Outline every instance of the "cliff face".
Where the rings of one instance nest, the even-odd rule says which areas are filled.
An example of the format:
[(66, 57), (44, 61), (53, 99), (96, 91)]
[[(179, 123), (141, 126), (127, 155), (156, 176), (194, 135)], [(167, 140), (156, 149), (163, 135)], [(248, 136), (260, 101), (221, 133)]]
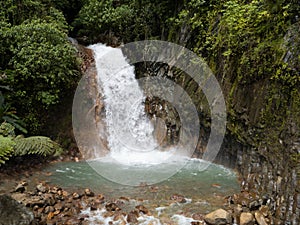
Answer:
[[(216, 162), (237, 169), (240, 173), (243, 192), (232, 199), (232, 203), (246, 207), (252, 211), (258, 210), (262, 206), (267, 206), (270, 216), (270, 224), (300, 224), (300, 218), (300, 130), (300, 88), (297, 82), (293, 85), (285, 79), (274, 79), (269, 76), (262, 77), (258, 79), (252, 78), (246, 81), (236, 74), (240, 65), (235, 65), (234, 58), (229, 61), (222, 56), (208, 60), (220, 83), (226, 100), (228, 119), (226, 136)], [(153, 67), (152, 71), (159, 71), (159, 75), (167, 77), (183, 87), (192, 99), (199, 113), (201, 124), (199, 143), (194, 155), (200, 158), (205, 150), (210, 131), (210, 111), (205, 96), (199, 86), (188, 75), (164, 65), (154, 63), (146, 66)], [(282, 43), (283, 53), (279, 60), (285, 63), (285, 67), (299, 75), (299, 48), (300, 44), (298, 36), (300, 22), (289, 28)], [(180, 120), (177, 115), (173, 116), (163, 116), (164, 121), (173, 121), (173, 131), (181, 128)], [(145, 76), (143, 66), (138, 68), (138, 77)], [(158, 106), (163, 103), (156, 100), (147, 104)], [(176, 136), (172, 136), (172, 128), (168, 127), (170, 136), (168, 140), (173, 140)], [(238, 69), (229, 69), (224, 64), (230, 65)], [(166, 113), (155, 112), (161, 116)], [(156, 72), (149, 75), (158, 75)]]

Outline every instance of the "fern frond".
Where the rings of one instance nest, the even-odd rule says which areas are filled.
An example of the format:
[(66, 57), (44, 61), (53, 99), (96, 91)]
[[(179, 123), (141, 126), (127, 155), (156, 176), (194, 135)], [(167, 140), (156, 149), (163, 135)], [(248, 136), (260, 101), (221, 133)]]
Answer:
[(12, 155), (14, 150), (14, 147), (16, 143), (14, 142), (12, 137), (5, 137), (1, 135), (0, 136), (0, 165), (5, 163), (5, 161), (9, 159)]
[(55, 142), (50, 139), (50, 138), (42, 136), (33, 136), (28, 138), (18, 137), (14, 139), (14, 140), (16, 144), (14, 147), (14, 155), (17, 156), (22, 156), (28, 154), (36, 154), (44, 156), (51, 155), (57, 155), (61, 154), (62, 150), (62, 148)]

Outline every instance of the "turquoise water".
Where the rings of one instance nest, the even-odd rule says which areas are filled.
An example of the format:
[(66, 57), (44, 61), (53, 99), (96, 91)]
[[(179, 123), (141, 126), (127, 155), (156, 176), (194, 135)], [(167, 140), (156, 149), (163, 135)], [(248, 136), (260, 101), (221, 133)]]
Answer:
[[(198, 160), (190, 160), (185, 166), (173, 176), (162, 182), (149, 186), (144, 183), (137, 187), (123, 185), (110, 181), (103, 177), (93, 170), (87, 162), (65, 162), (52, 164), (44, 170), (44, 174), (49, 174), (43, 179), (52, 184), (58, 185), (70, 191), (82, 190), (84, 188), (89, 188), (97, 194), (104, 194), (107, 198), (114, 199), (122, 197), (127, 197), (131, 199), (136, 199), (143, 200), (153, 207), (160, 207), (169, 206), (172, 202), (169, 198), (175, 194), (183, 195), (187, 200), (187, 204), (178, 204), (173, 207), (172, 213), (177, 210), (186, 210), (192, 213), (199, 210), (203, 213), (208, 212), (223, 205), (225, 201), (225, 197), (239, 191), (239, 186), (236, 173), (233, 171), (220, 165), (212, 164), (204, 171), (199, 171), (199, 165), (206, 162)], [(101, 162), (101, 166), (112, 171), (116, 168), (112, 163), (106, 163)], [(162, 165), (154, 174), (160, 171), (168, 170), (171, 165), (166, 164), (163, 169)], [(127, 168), (128, 172), (135, 169), (134, 168)]]

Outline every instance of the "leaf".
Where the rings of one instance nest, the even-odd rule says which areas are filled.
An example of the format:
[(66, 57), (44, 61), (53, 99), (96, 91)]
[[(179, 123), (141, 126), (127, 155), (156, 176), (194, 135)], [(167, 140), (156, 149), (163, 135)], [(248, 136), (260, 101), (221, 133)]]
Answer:
[(36, 154), (44, 156), (54, 155), (56, 156), (62, 153), (62, 148), (55, 142), (50, 139), (50, 138), (42, 136), (33, 136), (31, 137), (25, 138), (19, 137), (15, 139), (16, 146), (15, 144), (14, 149), (14, 155), (19, 156), (25, 155), (28, 154)]
[(14, 142), (12, 137), (5, 137), (1, 135), (0, 136), (0, 165), (4, 163), (12, 156), (14, 150), (15, 142)]

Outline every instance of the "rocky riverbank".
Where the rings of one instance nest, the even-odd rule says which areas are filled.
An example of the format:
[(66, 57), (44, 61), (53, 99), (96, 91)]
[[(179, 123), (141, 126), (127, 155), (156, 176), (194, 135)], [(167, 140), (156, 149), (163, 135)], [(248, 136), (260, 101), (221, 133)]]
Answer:
[[(170, 195), (169, 206), (162, 207), (147, 204), (147, 200), (130, 198), (122, 195), (118, 198), (111, 198), (107, 195), (102, 193), (95, 193), (88, 188), (74, 192), (63, 189), (57, 186), (51, 186), (44, 183), (32, 184), (28, 184), (26, 180), (18, 182), (6, 195), (1, 195), (0, 202), (0, 224), (10, 225), (11, 224), (24, 224), (45, 224), (49, 225), (60, 224), (149, 224), (183, 225), (186, 224), (215, 225), (230, 224), (255, 225), (276, 224), (270, 210), (271, 205), (268, 196), (261, 198), (254, 193), (245, 192), (227, 197), (223, 207), (207, 214), (183, 212), (170, 217), (163, 212), (168, 207), (175, 205), (186, 204), (192, 201), (179, 194)], [(10, 216), (4, 216), (9, 214)]]

